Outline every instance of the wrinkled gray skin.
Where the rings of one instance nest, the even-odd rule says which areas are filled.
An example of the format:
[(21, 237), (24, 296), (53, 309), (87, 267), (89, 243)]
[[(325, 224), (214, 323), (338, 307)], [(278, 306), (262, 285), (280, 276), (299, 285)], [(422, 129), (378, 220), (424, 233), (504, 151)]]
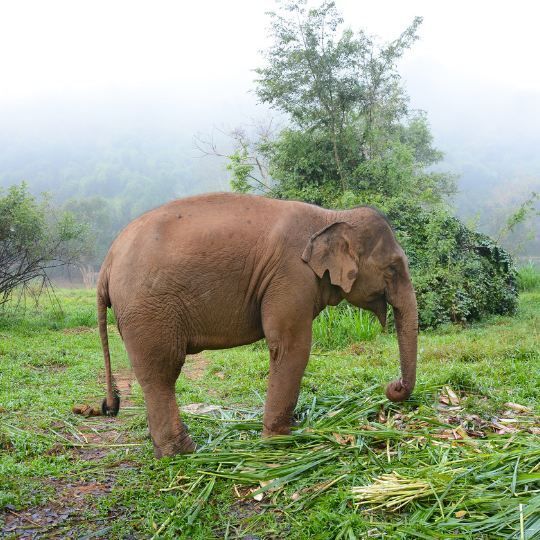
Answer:
[(263, 436), (289, 434), (292, 414), (299, 394), (300, 382), (310, 355), (313, 320), (325, 306), (337, 304), (344, 299), (356, 306), (371, 310), (385, 326), (387, 302), (393, 306), (400, 352), (401, 379), (388, 384), (386, 394), (393, 402), (407, 399), (414, 388), (417, 350), (417, 306), (406, 257), (386, 220), (376, 210), (365, 207), (344, 211), (327, 210), (300, 202), (275, 200), (257, 196), (221, 193), (176, 200), (149, 212), (130, 223), (113, 243), (102, 267), (98, 284), (98, 318), (105, 358), (108, 394), (103, 406), (106, 414), (117, 414), (119, 405), (111, 373), (106, 324), (106, 308), (112, 306), (132, 365), (145, 397), (150, 431), (157, 457), (193, 451), (195, 447), (180, 419), (175, 396), (175, 383), (187, 355), (207, 349), (228, 348), (254, 342), (265, 337), (270, 351), (270, 371), (263, 423)]

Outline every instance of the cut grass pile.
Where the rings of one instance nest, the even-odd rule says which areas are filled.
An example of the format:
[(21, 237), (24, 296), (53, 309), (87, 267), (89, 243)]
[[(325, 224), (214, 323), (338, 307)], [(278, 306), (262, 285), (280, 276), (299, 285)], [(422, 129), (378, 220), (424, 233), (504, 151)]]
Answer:
[[(334, 510), (344, 517), (328, 530), (327, 538), (355, 538), (360, 531), (373, 537), (472, 538), (496, 538), (513, 537), (532, 538), (540, 532), (540, 419), (511, 403), (504, 418), (485, 422), (478, 417), (465, 414), (459, 405), (445, 406), (445, 390), (424, 387), (416, 393), (417, 401), (398, 408), (381, 398), (377, 387), (362, 391), (362, 397), (338, 396), (314, 399), (311, 405), (299, 411), (301, 423), (292, 436), (260, 441), (257, 435), (261, 427), (260, 419), (246, 418), (205, 420), (221, 425), (213, 437), (193, 456), (172, 459), (171, 464), (178, 472), (166, 488), (184, 493), (174, 509), (158, 529), (156, 535), (179, 532), (175, 524), (193, 524), (202, 504), (211, 504), (212, 491), (219, 482), (231, 481), (239, 498), (251, 497), (262, 503), (259, 512), (279, 510), (285, 520), (294, 523), (299, 512), (325, 512), (318, 503), (331, 497), (339, 507)], [(185, 477), (183, 465), (187, 459), (197, 466), (197, 474)], [(439, 395), (439, 405), (432, 406)]]

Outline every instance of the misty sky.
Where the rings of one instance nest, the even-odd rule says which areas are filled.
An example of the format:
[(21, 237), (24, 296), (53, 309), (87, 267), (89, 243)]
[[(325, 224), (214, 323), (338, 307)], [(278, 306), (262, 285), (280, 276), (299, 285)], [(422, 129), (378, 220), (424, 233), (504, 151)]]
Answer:
[[(270, 0), (125, 1), (19, 0), (0, 2), (0, 132), (12, 126), (45, 130), (61, 122), (73, 130), (83, 130), (104, 115), (110, 124), (166, 129), (167, 123), (181, 126), (189, 132), (208, 132), (213, 125), (233, 126), (256, 116), (252, 69), (261, 64), (259, 50), (268, 45), (266, 12), (276, 5)], [(466, 0), (439, 2), (424, 0), (336, 0), (347, 24), (354, 29), (363, 28), (387, 41), (396, 37), (418, 14), (424, 17), (419, 40), (399, 65), (413, 107), (427, 110), (437, 144), (451, 156), (461, 141), (503, 141), (499, 144), (540, 143), (540, 81), (538, 31), (540, 4), (534, 1)]]
[[(250, 70), (259, 64), (258, 50), (266, 45), (266, 11), (275, 5), (269, 0), (193, 1), (97, 1), (19, 0), (15, 2), (1, 2), (0, 43), (2, 74), (0, 101), (8, 103), (62, 96), (106, 96), (109, 92), (167, 90), (195, 96), (202, 100), (221, 92), (246, 92), (251, 86), (252, 74)], [(363, 27), (385, 39), (393, 39), (417, 14), (425, 17), (420, 39), (403, 63), (403, 71), (409, 80), (419, 68), (445, 74), (449, 80), (453, 79), (473, 85), (492, 85), (495, 91), (515, 90), (540, 92), (540, 70), (538, 66), (538, 21), (540, 17), (540, 5), (533, 1), (458, 1), (448, 2), (384, 0), (361, 2), (357, 0), (337, 0), (347, 24), (353, 28)]]

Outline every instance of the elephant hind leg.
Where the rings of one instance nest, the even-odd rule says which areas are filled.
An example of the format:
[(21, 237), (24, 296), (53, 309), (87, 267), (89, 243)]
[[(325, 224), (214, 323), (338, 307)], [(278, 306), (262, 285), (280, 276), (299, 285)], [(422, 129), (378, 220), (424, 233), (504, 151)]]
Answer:
[(147, 409), (147, 414), (150, 433), (154, 446), (154, 453), (157, 458), (179, 454), (190, 453), (195, 451), (196, 446), (188, 434), (185, 425), (181, 420), (175, 395), (175, 383), (168, 381), (141, 385), (144, 393)]
[(187, 432), (185, 424), (181, 420), (175, 394), (175, 385), (185, 358), (185, 351), (172, 350), (168, 345), (171, 341), (156, 339), (156, 335), (150, 336), (137, 336), (137, 340), (130, 340), (128, 336), (124, 335), (125, 342), (129, 357), (137, 379), (143, 391), (146, 405), (149, 430), (154, 446), (155, 456), (159, 458), (173, 455), (193, 452), (196, 447)]

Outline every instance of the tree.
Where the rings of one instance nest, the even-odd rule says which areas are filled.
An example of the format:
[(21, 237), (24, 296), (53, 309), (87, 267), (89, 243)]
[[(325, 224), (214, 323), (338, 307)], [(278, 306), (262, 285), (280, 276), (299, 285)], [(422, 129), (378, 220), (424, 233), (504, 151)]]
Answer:
[[(290, 118), (289, 126), (280, 132), (274, 141), (262, 140), (250, 145), (237, 139), (237, 150), (231, 157), (231, 170), (237, 188), (239, 179), (243, 190), (250, 189), (264, 191), (267, 186), (275, 197), (302, 198), (316, 203), (336, 206), (345, 193), (375, 190), (394, 195), (401, 192), (428, 200), (439, 200), (454, 189), (452, 178), (447, 175), (427, 172), (425, 168), (442, 159), (442, 154), (434, 149), (425, 114), (408, 108), (408, 99), (401, 85), (396, 63), (418, 38), (417, 31), (422, 19), (417, 17), (395, 41), (381, 46), (363, 31), (342, 30), (343, 21), (333, 2), (326, 0), (318, 8), (308, 9), (305, 1), (285, 3), (280, 11), (270, 13), (273, 44), (264, 54), (265, 66), (257, 69), (256, 92), (260, 100)], [(256, 155), (260, 163), (267, 163), (271, 186), (266, 182), (261, 190), (261, 173), (254, 165)], [(255, 152), (246, 151), (249, 146), (255, 147)]]
[(29, 193), (26, 184), (10, 186), (7, 190), (0, 189), (0, 304), (5, 303), (17, 287), (26, 287), (34, 280), (39, 279), (43, 285), (48, 283), (47, 271), (52, 268), (72, 263), (78, 260), (85, 249), (86, 234), (85, 228), (75, 220), (74, 215), (68, 212), (59, 213), (52, 208), (47, 198), (38, 201)]

